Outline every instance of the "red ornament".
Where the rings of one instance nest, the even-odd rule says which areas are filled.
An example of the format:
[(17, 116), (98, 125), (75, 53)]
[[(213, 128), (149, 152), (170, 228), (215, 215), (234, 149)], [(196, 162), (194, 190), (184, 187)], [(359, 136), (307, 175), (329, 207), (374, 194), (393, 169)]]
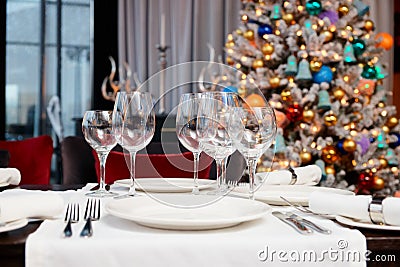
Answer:
[(358, 182), (357, 186), (360, 192), (365, 190), (368, 191), (372, 189), (374, 186), (374, 178), (373, 173), (369, 171), (364, 171), (366, 172), (361, 172), (358, 178)]
[(294, 103), (294, 104), (289, 105), (286, 111), (286, 115), (288, 119), (292, 122), (301, 121), (303, 117), (303, 109), (298, 103)]

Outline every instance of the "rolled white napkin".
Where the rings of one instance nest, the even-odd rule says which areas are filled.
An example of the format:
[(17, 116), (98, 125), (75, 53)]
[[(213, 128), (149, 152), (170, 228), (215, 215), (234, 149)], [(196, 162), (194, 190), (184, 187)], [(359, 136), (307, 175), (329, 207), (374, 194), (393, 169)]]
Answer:
[(49, 218), (57, 216), (63, 212), (64, 202), (63, 198), (55, 192), (47, 191), (36, 191), (20, 189), (12, 189), (10, 190), (6, 190), (0, 193), (0, 222), (8, 222), (25, 218)]
[[(322, 176), (322, 172), (320, 168), (316, 165), (308, 165), (308, 166), (293, 168), (294, 171), (297, 176), (297, 180), (295, 185), (314, 185), (318, 184)], [(265, 180), (264, 184), (271, 185), (290, 185), (292, 178), (292, 173), (287, 170), (281, 170), (279, 171), (271, 172), (267, 172), (257, 173), (257, 176), (263, 180)]]
[[(314, 192), (310, 194), (309, 201), (309, 207), (313, 212), (325, 214), (347, 216), (345, 217), (353, 218), (358, 220), (371, 222), (368, 209), (372, 197), (369, 195), (359, 195), (355, 196), (351, 195), (344, 195), (322, 192)], [(400, 226), (400, 198), (388, 197), (382, 201), (382, 212), (385, 223), (389, 225)]]
[(15, 168), (0, 168), (0, 184), (4, 184), (9, 185), (9, 184), (13, 185), (17, 185), (20, 183), (21, 179), (21, 175), (19, 170)]

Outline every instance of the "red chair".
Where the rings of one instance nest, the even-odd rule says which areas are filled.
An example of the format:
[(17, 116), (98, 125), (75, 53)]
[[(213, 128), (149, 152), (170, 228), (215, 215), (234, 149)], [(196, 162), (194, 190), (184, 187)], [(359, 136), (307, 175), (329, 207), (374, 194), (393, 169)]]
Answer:
[(10, 156), (8, 167), (13, 168), (17, 168), (21, 173), (21, 180), (20, 184), (50, 184), (51, 163), (53, 151), (53, 141), (51, 137), (47, 135), (42, 135), (44, 136), (35, 137), (19, 141), (0, 141), (0, 149), (4, 149), (8, 151)]
[[(136, 178), (193, 178), (193, 156), (192, 152), (184, 152), (180, 154), (136, 154), (135, 174)], [(116, 180), (129, 178), (130, 176), (129, 170), (125, 161), (125, 156), (123, 152), (111, 151), (106, 162), (106, 183), (111, 184)], [(200, 156), (199, 169), (199, 179), (208, 179), (210, 171), (212, 160), (213, 159), (204, 154)], [(99, 160), (95, 151), (92, 151), (95, 161), (95, 167), (98, 180), (99, 180), (100, 174)]]

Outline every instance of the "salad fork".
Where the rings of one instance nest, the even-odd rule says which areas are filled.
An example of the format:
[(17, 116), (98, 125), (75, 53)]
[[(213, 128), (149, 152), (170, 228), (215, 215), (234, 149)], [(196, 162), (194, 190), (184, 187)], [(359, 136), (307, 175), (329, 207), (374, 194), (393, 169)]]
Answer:
[(79, 221), (79, 204), (75, 203), (74, 204), (70, 203), (67, 205), (67, 209), (65, 215), (64, 221), (67, 222), (67, 223), (63, 231), (64, 237), (70, 237), (72, 236), (72, 232), (71, 223), (75, 223)]
[(86, 203), (86, 205), (84, 217), (86, 220), (86, 222), (80, 234), (81, 237), (91, 237), (93, 233), (92, 222), (92, 221), (96, 221), (99, 220), (100, 216), (100, 207), (101, 209), (100, 203), (100, 199), (88, 199)]

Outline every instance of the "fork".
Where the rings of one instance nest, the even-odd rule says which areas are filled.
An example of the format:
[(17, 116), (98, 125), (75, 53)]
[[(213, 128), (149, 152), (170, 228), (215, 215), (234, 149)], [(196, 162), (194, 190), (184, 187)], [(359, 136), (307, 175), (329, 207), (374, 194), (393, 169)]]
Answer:
[(72, 236), (72, 232), (71, 223), (75, 223), (79, 221), (79, 204), (75, 203), (74, 204), (70, 203), (67, 205), (67, 209), (65, 215), (64, 221), (67, 222), (67, 223), (63, 231), (64, 237), (70, 237)]
[(92, 222), (92, 221), (96, 221), (99, 220), (100, 216), (100, 207), (101, 209), (100, 203), (100, 199), (88, 199), (86, 203), (86, 205), (84, 217), (86, 221), (86, 222), (80, 234), (81, 237), (91, 237), (93, 233)]

